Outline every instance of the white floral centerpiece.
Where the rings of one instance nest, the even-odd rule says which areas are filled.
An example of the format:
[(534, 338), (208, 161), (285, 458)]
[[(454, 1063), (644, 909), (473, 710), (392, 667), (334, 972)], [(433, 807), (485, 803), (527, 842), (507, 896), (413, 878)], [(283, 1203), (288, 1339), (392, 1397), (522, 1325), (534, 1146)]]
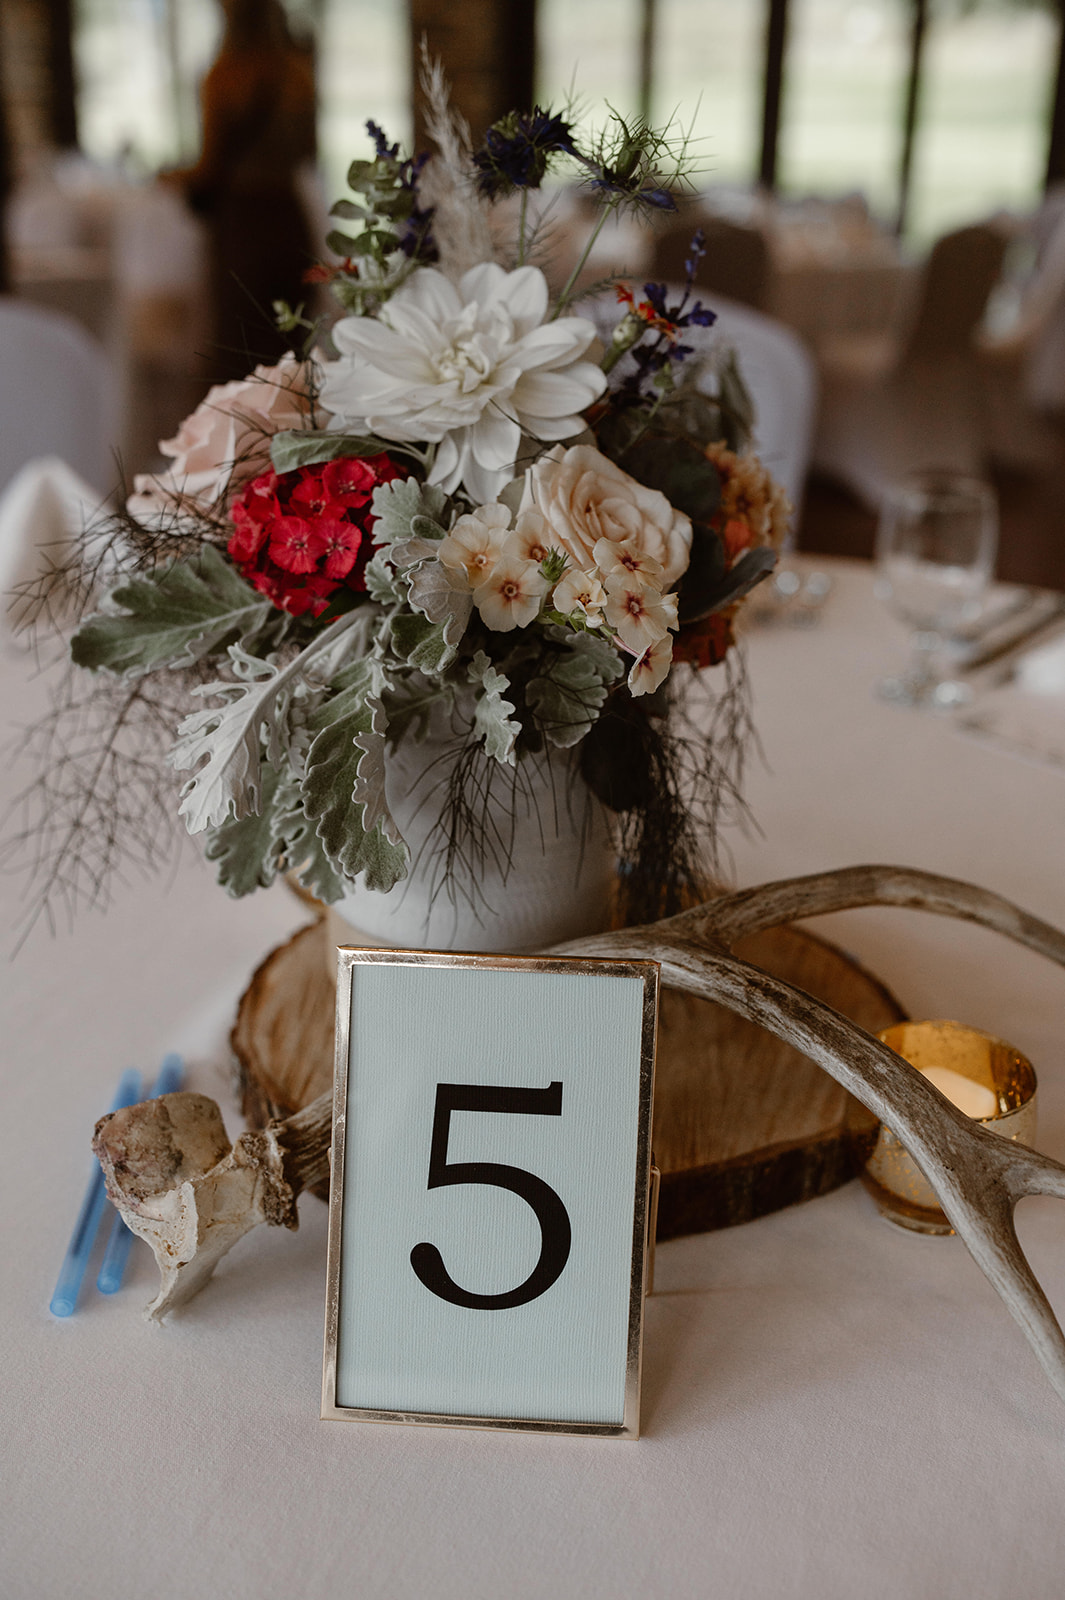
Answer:
[[(170, 808), (156, 755), (183, 777), (178, 811), (232, 894), (244, 894), (288, 870), (327, 904), (345, 899), (355, 883), (387, 896), (417, 868), (432, 862), (432, 893), (477, 901), (487, 860), (504, 885), (523, 830), (547, 854), (557, 833), (529, 815), (532, 772), (557, 813), (561, 794), (587, 845), (587, 805), (615, 818), (629, 915), (668, 911), (698, 880), (703, 828), (735, 785), (744, 714), (731, 625), (745, 593), (771, 570), (788, 511), (784, 497), (749, 451), (750, 408), (731, 357), (690, 342), (715, 316), (691, 292), (702, 241), (696, 237), (686, 286), (617, 287), (612, 328), (601, 295), (585, 316), (574, 298), (581, 262), (553, 300), (527, 222), (527, 198), (551, 166), (568, 165), (587, 181), (605, 216), (621, 205), (667, 210), (683, 170), (663, 136), (613, 117), (602, 135), (585, 141), (564, 118), (540, 111), (497, 123), (477, 152), (438, 106), (434, 161), (404, 159), (372, 123), (373, 158), (354, 163), (337, 216), (360, 231), (329, 236), (338, 260), (308, 275), (333, 290), (343, 313), (329, 323), (283, 306), (277, 314), (303, 349), (209, 395), (166, 444), (167, 470), (140, 478), (105, 537), (90, 529), (93, 560), (63, 582), (80, 586), (82, 618), (70, 646), (75, 667), (93, 673), (91, 693), (68, 692), (36, 746), (46, 769), (35, 797), (45, 812), (45, 892), (96, 892), (129, 841), (146, 861), (160, 852), (156, 822)], [(112, 758), (80, 797), (76, 837), (94, 839), (88, 862), (72, 872), (66, 813), (57, 818), (56, 759), (69, 777), (70, 717), (105, 728)], [(707, 736), (686, 741), (668, 715), (679, 677), (724, 664), (725, 681)], [(440, 742), (451, 752), (413, 812), (402, 790), (413, 768), (441, 763)], [(518, 194), (517, 239), (493, 245), (492, 209)]]

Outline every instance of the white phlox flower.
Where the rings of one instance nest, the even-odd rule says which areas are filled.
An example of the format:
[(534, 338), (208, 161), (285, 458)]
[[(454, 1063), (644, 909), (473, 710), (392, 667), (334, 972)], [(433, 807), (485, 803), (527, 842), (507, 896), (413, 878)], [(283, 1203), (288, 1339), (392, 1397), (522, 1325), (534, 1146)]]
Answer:
[(534, 508), (529, 508), (519, 514), (513, 530), (507, 537), (505, 548), (508, 554), (513, 554), (525, 560), (531, 560), (538, 565), (546, 559), (551, 549), (550, 534), (543, 516)]
[(634, 579), (641, 581), (647, 587), (660, 591), (664, 586), (664, 572), (661, 564), (634, 539), (618, 543), (604, 537), (595, 543), (593, 554), (597, 569), (605, 576), (613, 574), (627, 574)]
[(589, 627), (600, 627), (604, 620), (602, 608), (606, 598), (602, 584), (597, 577), (571, 567), (556, 584), (553, 597), (554, 608), (560, 613), (568, 616), (576, 612), (581, 614)]
[(474, 591), (474, 602), (485, 625), (495, 631), (508, 631), (531, 624), (539, 613), (542, 600), (549, 587), (537, 564), (505, 554), (496, 564), (489, 578)]
[(494, 502), (458, 518), (448, 534), (437, 546), (434, 553), (442, 564), (453, 571), (463, 570), (471, 588), (475, 588), (488, 578), (504, 550), (511, 515), (506, 507)]
[(677, 626), (677, 600), (675, 595), (663, 596), (643, 583), (642, 579), (623, 572), (608, 575), (605, 582), (607, 598), (603, 609), (606, 620), (615, 630), (623, 645), (634, 654), (641, 656), (652, 645), (662, 639), (668, 630)]
[(667, 633), (650, 645), (634, 663), (628, 675), (627, 684), (634, 697), (655, 691), (668, 675), (672, 664), (673, 643)]
[(580, 360), (596, 333), (590, 320), (566, 316), (545, 324), (549, 292), (541, 270), (526, 265), (509, 273), (495, 263), (483, 263), (468, 270), (456, 285), (434, 268), (416, 269), (376, 316), (342, 318), (331, 331), (339, 358), (325, 364), (320, 401), (341, 425), (364, 427), (387, 441), (436, 443), (439, 447), (428, 480), (451, 494), (461, 483), (475, 500), (492, 501), (512, 477), (523, 431), (540, 441), (571, 438), (586, 426), (581, 414), (603, 391), (606, 380), (599, 366)]

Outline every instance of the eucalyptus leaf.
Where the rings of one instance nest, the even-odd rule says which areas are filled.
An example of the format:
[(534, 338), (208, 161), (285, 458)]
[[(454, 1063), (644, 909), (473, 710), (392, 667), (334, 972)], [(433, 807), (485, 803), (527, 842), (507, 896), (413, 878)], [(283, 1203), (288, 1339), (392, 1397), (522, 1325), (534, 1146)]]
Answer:
[(341, 199), (332, 206), (329, 211), (330, 216), (348, 220), (365, 220), (370, 214), (366, 208), (346, 199)]
[(81, 626), (71, 641), (72, 658), (78, 666), (134, 676), (165, 666), (183, 666), (263, 627), (275, 608), (247, 583), (212, 545), (205, 545), (195, 557), (175, 563), (154, 579), (138, 578), (114, 590), (109, 599), (122, 611), (92, 616)]
[(341, 458), (356, 457), (372, 457), (383, 453), (410, 454), (403, 448), (372, 435), (350, 435), (318, 431), (304, 430), (278, 433), (271, 440), (271, 464), (279, 474)]
[(325, 243), (330, 252), (347, 259), (357, 252), (357, 242), (355, 238), (338, 230), (331, 230), (326, 234)]
[(684, 622), (698, 621), (739, 601), (770, 574), (777, 564), (778, 556), (771, 548), (762, 546), (747, 550), (738, 559), (716, 588), (704, 602), (701, 610), (694, 614), (685, 614)]

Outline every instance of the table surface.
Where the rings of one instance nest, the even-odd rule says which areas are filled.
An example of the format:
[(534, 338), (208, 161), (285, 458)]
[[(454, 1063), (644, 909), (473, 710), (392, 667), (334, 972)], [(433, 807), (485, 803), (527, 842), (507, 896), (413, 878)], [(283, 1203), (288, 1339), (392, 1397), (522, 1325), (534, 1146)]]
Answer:
[[(1065, 1412), (1000, 1302), (957, 1240), (905, 1235), (880, 1220), (859, 1184), (750, 1225), (662, 1246), (646, 1321), (643, 1436), (638, 1443), (319, 1422), (326, 1208), (305, 1195), (298, 1234), (263, 1228), (236, 1247), (200, 1298), (162, 1329), (140, 1320), (155, 1277), (148, 1250), (136, 1244), (125, 1288), (109, 1299), (87, 1290), (75, 1317), (55, 1321), (46, 1306), (89, 1167), (87, 1141), (124, 1065), (153, 1069), (167, 1049), (187, 1052), (192, 1086), (218, 1096), (236, 1132), (224, 1038), (239, 992), (259, 958), (304, 918), (284, 889), (230, 903), (190, 852), (172, 881), (136, 884), (53, 941), (39, 931), (3, 973), (5, 1291), (0, 1300), (4, 1514), (0, 1521), (0, 1589), (7, 1600), (44, 1597), (185, 1600), (204, 1589), (239, 1596), (535, 1597), (668, 1595), (869, 1600), (891, 1597), (1058, 1600), (1065, 1563)], [(870, 683), (902, 654), (903, 632), (876, 608), (867, 567), (823, 562), (836, 581), (818, 627), (752, 629), (748, 651), (765, 762), (753, 759), (747, 791), (761, 832), (732, 838), (736, 879), (744, 883), (866, 861), (897, 862), (976, 880), (1065, 926), (1065, 769), (1023, 761), (930, 716), (877, 704)], [(907, 911), (853, 911), (817, 924), (882, 976), (914, 1015), (958, 1017), (1007, 1037), (1029, 1054), (1041, 1076), (1040, 1148), (1065, 1158), (1065, 974), (983, 931)], [(1020, 1210), (1020, 1237), (1060, 1314), (1065, 1311), (1065, 1208), (1031, 1199)], [(43, 690), (10, 647), (0, 661), (4, 718), (32, 716)], [(6, 762), (0, 778), (9, 797), (19, 777)], [(5, 879), (9, 922), (18, 911), (13, 881)]]

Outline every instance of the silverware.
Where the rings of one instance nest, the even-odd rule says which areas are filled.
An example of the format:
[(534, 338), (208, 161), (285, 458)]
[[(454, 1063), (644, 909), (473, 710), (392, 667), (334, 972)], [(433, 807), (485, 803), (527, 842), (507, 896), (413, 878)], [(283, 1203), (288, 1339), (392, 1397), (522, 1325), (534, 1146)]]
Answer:
[[(968, 673), (1001, 663), (1041, 641), (1043, 637), (1056, 629), (1065, 619), (1065, 596), (1044, 591), (1034, 593), (1031, 601), (1008, 610), (984, 637), (958, 652), (955, 658), (956, 669)], [(1021, 624), (1008, 630), (1004, 636), (1000, 631), (1000, 622), (1020, 614)]]

